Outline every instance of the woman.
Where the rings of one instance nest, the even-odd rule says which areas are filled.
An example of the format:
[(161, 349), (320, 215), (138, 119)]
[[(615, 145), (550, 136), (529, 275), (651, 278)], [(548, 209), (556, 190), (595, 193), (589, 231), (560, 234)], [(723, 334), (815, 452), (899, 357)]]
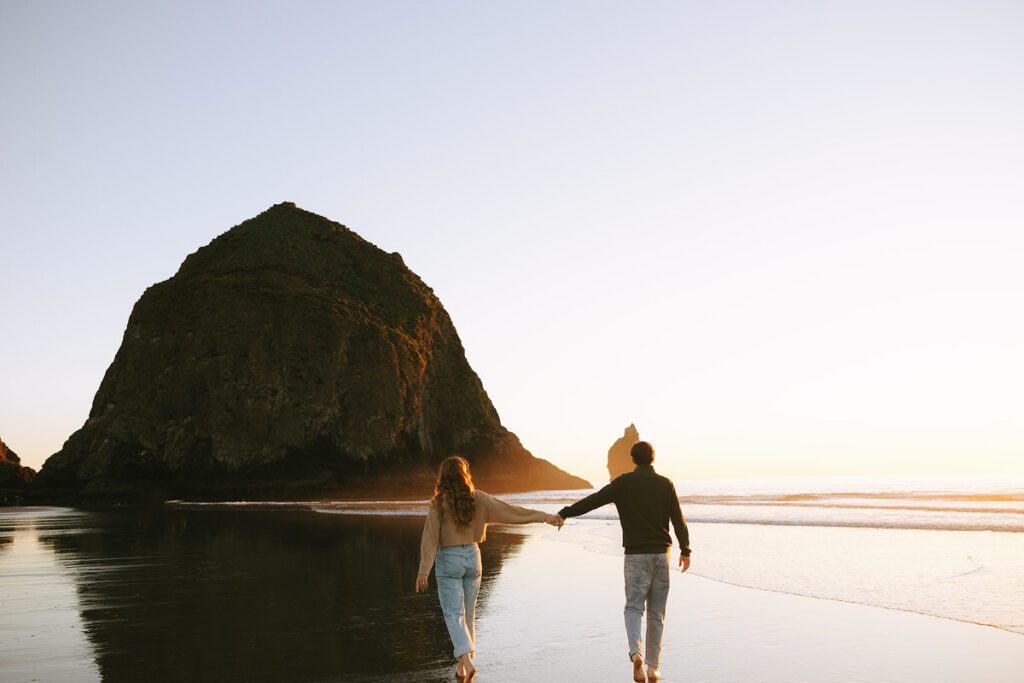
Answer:
[(471, 681), (477, 673), (473, 663), (475, 635), (475, 607), (481, 581), (481, 558), (478, 543), (485, 541), (487, 523), (524, 524), (534, 522), (545, 522), (558, 526), (557, 516), (508, 504), (474, 488), (468, 462), (459, 456), (448, 458), (441, 463), (433, 497), (422, 534), (420, 563), (416, 584), (416, 592), (426, 591), (431, 565), (435, 564), (440, 603), (457, 658), (456, 679)]

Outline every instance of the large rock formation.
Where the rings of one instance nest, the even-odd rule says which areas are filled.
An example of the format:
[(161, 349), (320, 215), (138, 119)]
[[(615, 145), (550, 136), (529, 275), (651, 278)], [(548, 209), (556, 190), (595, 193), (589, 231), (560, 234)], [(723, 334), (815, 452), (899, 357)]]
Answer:
[(607, 467), (609, 472), (609, 479), (613, 480), (622, 474), (633, 471), (635, 467), (630, 454), (632, 446), (640, 440), (635, 424), (630, 424), (624, 431), (623, 436), (616, 440), (608, 451)]
[(121, 346), (98, 388), (87, 422), (43, 466), (36, 482), (41, 489), (93, 496), (289, 497), (357, 494), (373, 487), (425, 497), (438, 461), (456, 452), (469, 458), (480, 485), (497, 490), (589, 487), (588, 483), (532, 456), (502, 424), (480, 381), (467, 362), (456, 330), (437, 297), (395, 254), (386, 253), (342, 225), (283, 202), (228, 231), (186, 258), (174, 277), (149, 287), (132, 310)]
[(22, 489), (33, 480), (36, 473), (33, 469), (20, 465), (20, 458), (0, 439), (0, 489)]

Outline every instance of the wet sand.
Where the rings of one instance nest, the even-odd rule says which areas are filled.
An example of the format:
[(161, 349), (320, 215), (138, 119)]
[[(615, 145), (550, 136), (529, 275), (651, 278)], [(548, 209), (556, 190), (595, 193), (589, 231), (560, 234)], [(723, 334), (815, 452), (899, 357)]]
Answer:
[[(693, 575), (673, 572), (662, 661), (664, 681), (818, 681), (1018, 681), (1024, 668), (1024, 636), (1002, 630), (911, 613), (732, 586)], [(630, 681), (622, 614), (622, 559), (585, 550), (577, 543), (585, 538), (553, 543), (549, 531), (529, 531), (544, 536), (524, 545), (523, 551), (506, 563), (494, 586), (494, 597), (478, 634), (480, 669), (516, 673), (496, 680), (543, 681), (548, 661), (561, 680)], [(752, 559), (771, 571), (771, 558)]]
[[(140, 511), (0, 510), (0, 681), (184, 680), (281, 681), (454, 681), (450, 649), (432, 581), (428, 595), (413, 594), (421, 518), (317, 514), (309, 511), (144, 510)], [(664, 681), (1016, 681), (1024, 667), (1024, 635), (905, 612), (735, 587), (674, 572), (663, 657)], [(546, 526), (494, 528), (483, 548), (485, 570), (478, 624), (478, 681), (630, 681), (622, 619), (622, 558), (586, 550), (588, 525), (580, 520), (558, 533)], [(770, 571), (772, 558), (751, 558)]]

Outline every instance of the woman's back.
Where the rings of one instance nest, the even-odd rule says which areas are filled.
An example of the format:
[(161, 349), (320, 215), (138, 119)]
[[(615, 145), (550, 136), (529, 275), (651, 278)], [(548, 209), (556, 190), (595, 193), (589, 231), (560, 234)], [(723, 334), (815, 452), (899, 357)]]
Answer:
[(466, 525), (459, 525), (449, 501), (442, 497), (431, 502), (424, 528), (421, 544), (421, 556), (420, 573), (429, 573), (439, 547), (443, 547), (479, 543), (486, 540), (486, 528), (488, 523), (522, 524), (534, 522), (545, 522), (547, 517), (546, 513), (508, 504), (478, 489), (473, 492), (475, 504), (471, 522)]

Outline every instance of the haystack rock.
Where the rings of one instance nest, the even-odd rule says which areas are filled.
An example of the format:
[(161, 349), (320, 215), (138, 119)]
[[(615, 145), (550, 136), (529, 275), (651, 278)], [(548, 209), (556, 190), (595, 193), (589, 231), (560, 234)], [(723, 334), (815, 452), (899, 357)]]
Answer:
[(589, 483), (531, 455), (501, 422), (479, 379), (466, 360), (458, 334), (437, 296), (395, 254), (386, 253), (344, 226), (284, 202), (231, 229), (186, 258), (174, 277), (149, 287), (132, 310), (121, 345), (96, 394), (87, 422), (43, 466), (35, 483), (40, 491), (90, 498), (229, 498), (241, 496), (271, 498), (360, 495), (372, 490), (426, 498), (438, 462), (452, 453), (470, 460), (479, 485), (498, 491), (589, 487)]
[(624, 431), (623, 436), (616, 440), (608, 451), (607, 467), (609, 472), (609, 479), (613, 480), (622, 474), (633, 471), (635, 467), (630, 454), (631, 447), (640, 440), (635, 424), (630, 424)]
[(32, 481), (36, 473), (33, 469), (21, 465), (20, 458), (0, 439), (0, 489), (22, 489)]

